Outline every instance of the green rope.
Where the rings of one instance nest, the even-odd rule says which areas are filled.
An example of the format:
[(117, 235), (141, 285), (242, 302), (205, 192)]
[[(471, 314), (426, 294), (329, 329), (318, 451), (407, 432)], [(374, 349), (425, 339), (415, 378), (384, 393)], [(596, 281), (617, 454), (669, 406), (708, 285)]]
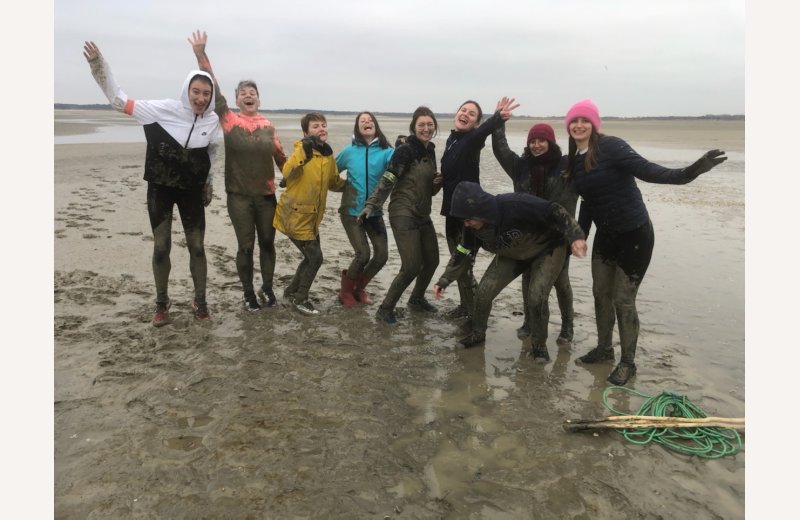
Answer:
[[(728, 455), (734, 455), (742, 449), (742, 441), (738, 432), (731, 428), (708, 427), (698, 428), (649, 428), (621, 429), (620, 432), (627, 440), (636, 444), (643, 445), (655, 442), (675, 451), (704, 458), (715, 459)], [(635, 415), (647, 416), (691, 418), (704, 418), (708, 416), (701, 409), (689, 401), (687, 397), (663, 391), (659, 396), (651, 396), (623, 386), (609, 386), (603, 391), (602, 400), (607, 409), (618, 415), (630, 415), (615, 409), (607, 403), (607, 394), (613, 390), (623, 390), (646, 399)]]

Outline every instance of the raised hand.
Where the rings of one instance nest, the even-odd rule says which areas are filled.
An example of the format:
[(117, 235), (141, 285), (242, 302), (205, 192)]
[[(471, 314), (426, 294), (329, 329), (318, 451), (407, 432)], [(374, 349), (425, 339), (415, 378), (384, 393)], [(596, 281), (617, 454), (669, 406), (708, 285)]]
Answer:
[(504, 96), (498, 102), (496, 106), (496, 111), (500, 111), (500, 115), (503, 120), (508, 120), (511, 116), (513, 110), (521, 105), (515, 102), (515, 98), (511, 98)]
[(86, 41), (84, 45), (84, 49), (83, 54), (89, 63), (102, 57), (102, 55), (97, 45), (92, 41)]
[(207, 43), (207, 35), (205, 31), (202, 32), (198, 30), (193, 32), (191, 38), (187, 39), (191, 45), (195, 55), (199, 56), (205, 54), (205, 47)]

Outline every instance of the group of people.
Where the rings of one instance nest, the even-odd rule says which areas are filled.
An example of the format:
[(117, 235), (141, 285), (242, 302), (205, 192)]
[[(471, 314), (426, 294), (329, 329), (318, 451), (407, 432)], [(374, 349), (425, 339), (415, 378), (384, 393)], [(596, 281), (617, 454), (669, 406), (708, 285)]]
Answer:
[[(147, 101), (131, 99), (121, 90), (95, 42), (85, 42), (84, 53), (94, 77), (113, 107), (142, 123), (147, 141), (144, 178), (148, 182), (147, 206), (154, 238), (152, 262), (156, 289), (155, 327), (169, 323), (168, 285), (173, 209), (177, 206), (186, 236), (195, 295), (191, 306), (197, 319), (211, 319), (206, 301), (205, 208), (212, 199), (212, 166), (221, 129), (225, 148), (224, 171), (228, 213), (237, 237), (236, 267), (242, 285), (244, 308), (255, 311), (278, 304), (273, 285), (275, 266), (275, 229), (287, 236), (303, 257), (283, 295), (300, 314), (317, 315), (308, 293), (324, 260), (319, 237), (329, 191), (343, 192), (338, 214), (355, 255), (341, 274), (339, 299), (345, 308), (374, 302), (365, 288), (387, 262), (390, 246), (382, 209), (388, 198), (387, 213), (402, 265), (375, 313), (379, 321), (393, 326), (399, 320), (394, 308), (411, 282), (415, 282), (406, 306), (424, 314), (438, 311), (425, 296), (439, 263), (439, 246), (431, 215), (434, 195), (443, 191), (441, 210), (450, 259), (432, 291), (437, 301), (453, 281), (458, 285), (459, 303), (448, 317), (464, 320), (468, 334), (458, 341), (466, 348), (484, 344), (493, 300), (511, 282), (522, 274), (524, 321), (517, 331), (519, 338), (530, 337), (534, 361), (547, 363), (548, 296), (555, 286), (562, 321), (557, 343), (572, 342), (574, 316), (568, 257), (584, 257), (588, 249), (586, 241), (592, 222), (597, 229), (591, 259), (598, 339), (597, 346), (577, 360), (582, 363), (606, 362), (615, 358), (611, 335), (618, 321), (621, 359), (607, 380), (622, 386), (636, 373), (635, 356), (639, 327), (635, 298), (650, 261), (654, 243), (653, 225), (635, 181), (686, 184), (726, 159), (723, 151), (711, 150), (687, 168), (669, 169), (643, 159), (622, 139), (601, 134), (599, 111), (589, 99), (571, 106), (564, 120), (569, 137), (569, 152), (563, 156), (551, 125), (540, 123), (531, 127), (521, 156), (509, 149), (504, 126), (518, 105), (513, 98), (501, 97), (492, 115), (484, 119), (480, 104), (470, 99), (459, 106), (438, 169), (434, 142), (440, 126), (433, 111), (422, 105), (412, 115), (408, 134), (391, 146), (373, 113), (366, 111), (356, 115), (351, 143), (336, 156), (328, 143), (327, 120), (320, 112), (307, 113), (301, 120), (302, 136), (287, 156), (272, 124), (259, 111), (261, 98), (255, 81), (240, 81), (235, 90), (236, 112), (228, 106), (206, 53), (207, 35), (198, 31), (188, 38), (199, 65), (185, 80), (178, 99)], [(514, 184), (514, 193), (492, 195), (480, 186), (480, 153), (491, 134), (493, 153)], [(473, 273), (475, 257), (481, 247), (495, 256), (478, 283)], [(254, 285), (254, 249), (257, 242), (262, 284), (257, 292)], [(275, 165), (282, 173), (280, 200), (276, 197)], [(579, 196), (582, 200), (578, 221), (575, 217)]]

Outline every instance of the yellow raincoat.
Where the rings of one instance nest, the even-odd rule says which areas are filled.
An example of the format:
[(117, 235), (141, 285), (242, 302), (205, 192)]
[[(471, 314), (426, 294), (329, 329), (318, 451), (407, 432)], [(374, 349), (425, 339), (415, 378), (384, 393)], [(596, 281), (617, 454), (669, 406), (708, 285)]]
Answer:
[(312, 158), (307, 161), (302, 143), (299, 139), (294, 145), (294, 150), (283, 166), (282, 172), (286, 180), (286, 187), (278, 202), (273, 222), (274, 228), (292, 239), (304, 241), (314, 240), (319, 234), (319, 227), (324, 215), (328, 190), (342, 192), (347, 183), (345, 179), (340, 177), (332, 151), (326, 143), (325, 147), (330, 153), (326, 155), (315, 149)]

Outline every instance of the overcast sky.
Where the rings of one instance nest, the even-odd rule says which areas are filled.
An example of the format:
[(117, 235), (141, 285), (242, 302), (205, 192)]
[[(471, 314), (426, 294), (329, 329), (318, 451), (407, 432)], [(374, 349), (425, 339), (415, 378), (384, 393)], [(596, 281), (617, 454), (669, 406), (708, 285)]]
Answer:
[(589, 97), (598, 104), (601, 116), (647, 116), (723, 114), (745, 113), (745, 0), (673, 0), (662, 2), (635, 0), (404, 0), (398, 1), (360, 0), (232, 2), (195, 0), (117, 2), (104, 0), (54, 1), (54, 101), (60, 103), (106, 103), (81, 52), (85, 39), (97, 42), (124, 91), (134, 99), (177, 98), (184, 75), (197, 65), (187, 39), (196, 28), (208, 32), (207, 52), (225, 94), (230, 98), (237, 81), (250, 77), (258, 83), (264, 109), (297, 108), (331, 110), (413, 111), (421, 103), (438, 113), (454, 112), (465, 99), (477, 99), (488, 112), (502, 95), (514, 96), (521, 104), (519, 115), (562, 116), (575, 101)]

